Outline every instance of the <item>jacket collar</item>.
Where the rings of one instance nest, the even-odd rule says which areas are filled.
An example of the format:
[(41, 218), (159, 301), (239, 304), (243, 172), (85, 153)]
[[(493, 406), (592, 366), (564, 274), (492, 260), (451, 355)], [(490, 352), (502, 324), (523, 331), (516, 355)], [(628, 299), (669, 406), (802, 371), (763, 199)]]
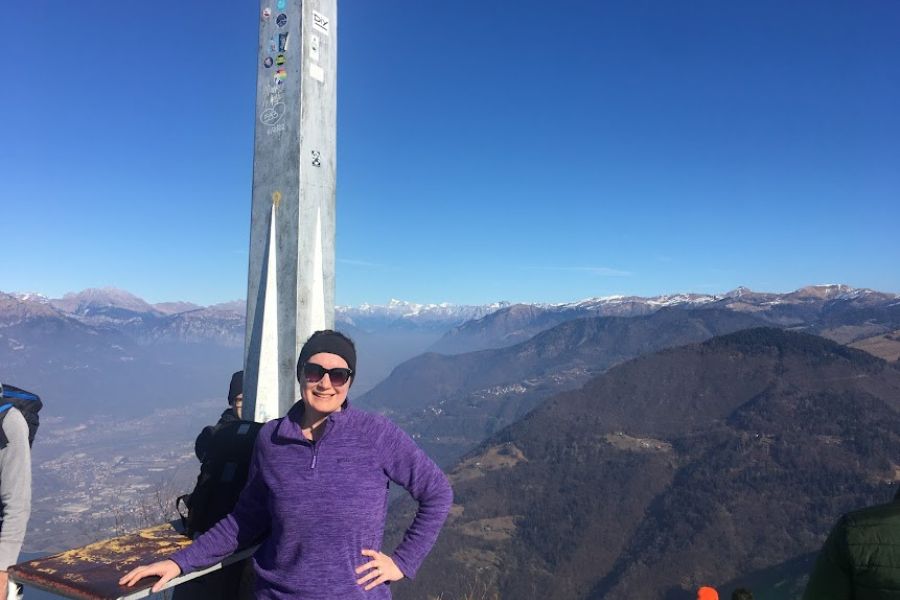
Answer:
[[(302, 434), (300, 425), (305, 406), (301, 399), (295, 403), (288, 412), (286, 416), (280, 419), (275, 432), (277, 438), (282, 441), (290, 441), (308, 443), (308, 441)], [(327, 417), (326, 430), (331, 428), (335, 425), (346, 420), (349, 414), (355, 410), (350, 406), (349, 399), (345, 399), (341, 411), (334, 412)]]

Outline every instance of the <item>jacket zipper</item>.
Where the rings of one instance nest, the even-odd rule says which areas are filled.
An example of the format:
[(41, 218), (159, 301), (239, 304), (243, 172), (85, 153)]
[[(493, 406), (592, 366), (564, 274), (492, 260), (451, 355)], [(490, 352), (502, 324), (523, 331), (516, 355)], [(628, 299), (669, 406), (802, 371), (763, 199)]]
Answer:
[(313, 453), (310, 465), (310, 470), (316, 469), (317, 464), (319, 447), (325, 436), (328, 432), (332, 425), (332, 418), (329, 416), (327, 421), (325, 425), (325, 431), (323, 431), (322, 436), (317, 440), (308, 442), (312, 445)]

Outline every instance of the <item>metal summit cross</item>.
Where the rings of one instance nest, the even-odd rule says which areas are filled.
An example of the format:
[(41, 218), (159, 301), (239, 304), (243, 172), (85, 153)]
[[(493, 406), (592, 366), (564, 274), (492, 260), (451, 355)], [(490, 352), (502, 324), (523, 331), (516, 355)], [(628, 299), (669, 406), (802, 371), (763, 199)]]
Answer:
[[(336, 118), (336, 0), (261, 0), (260, 12), (255, 141), (245, 350), (244, 413), (260, 423), (283, 415), (300, 395), (294, 365), (301, 347), (312, 331), (333, 326), (334, 312), (335, 156)], [(123, 588), (117, 581), (131, 566), (153, 562), (190, 543), (175, 521), (10, 567), (10, 579), (69, 598), (84, 600), (130, 600), (149, 596), (154, 578), (143, 580), (132, 588)], [(247, 548), (204, 570), (175, 578), (166, 587), (173, 587), (251, 555), (256, 548)]]
[(296, 377), (296, 360), (303, 343), (316, 330), (334, 327), (334, 309), (337, 16), (337, 0), (261, 0), (260, 13), (255, 138), (247, 307), (247, 327), (244, 356), (244, 410), (247, 417), (260, 422), (283, 416), (300, 395)]

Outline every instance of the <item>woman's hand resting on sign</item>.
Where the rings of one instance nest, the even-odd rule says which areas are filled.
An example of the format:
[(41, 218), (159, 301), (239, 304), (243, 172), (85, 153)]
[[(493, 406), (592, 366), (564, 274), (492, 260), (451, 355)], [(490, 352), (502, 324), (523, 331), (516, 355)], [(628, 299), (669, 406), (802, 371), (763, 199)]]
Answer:
[(132, 570), (119, 580), (119, 584), (130, 587), (134, 585), (137, 581), (146, 577), (155, 576), (160, 577), (159, 581), (153, 585), (151, 591), (154, 593), (161, 591), (165, 584), (174, 578), (181, 574), (181, 569), (174, 561), (169, 560), (162, 561), (138, 567)]

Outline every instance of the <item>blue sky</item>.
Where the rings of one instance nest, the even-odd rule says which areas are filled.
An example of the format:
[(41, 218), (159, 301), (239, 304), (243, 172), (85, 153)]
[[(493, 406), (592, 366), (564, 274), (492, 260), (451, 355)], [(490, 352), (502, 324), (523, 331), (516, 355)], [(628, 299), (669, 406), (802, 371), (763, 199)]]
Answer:
[[(421, 302), (564, 301), (615, 293), (650, 295), (680, 291), (723, 292), (739, 285), (780, 292), (810, 284), (838, 282), (900, 293), (900, 35), (900, 3), (796, 1), (505, 1), (339, 0), (337, 299), (340, 304), (381, 303), (392, 297)], [(185, 300), (206, 304), (240, 298), (246, 294), (258, 10), (256, 2), (36, 0), (8, 8), (0, 26), (3, 91), (0, 96), (0, 214), (4, 235), (0, 259), (0, 291), (39, 291), (50, 296), (105, 285), (127, 289), (150, 301)]]

